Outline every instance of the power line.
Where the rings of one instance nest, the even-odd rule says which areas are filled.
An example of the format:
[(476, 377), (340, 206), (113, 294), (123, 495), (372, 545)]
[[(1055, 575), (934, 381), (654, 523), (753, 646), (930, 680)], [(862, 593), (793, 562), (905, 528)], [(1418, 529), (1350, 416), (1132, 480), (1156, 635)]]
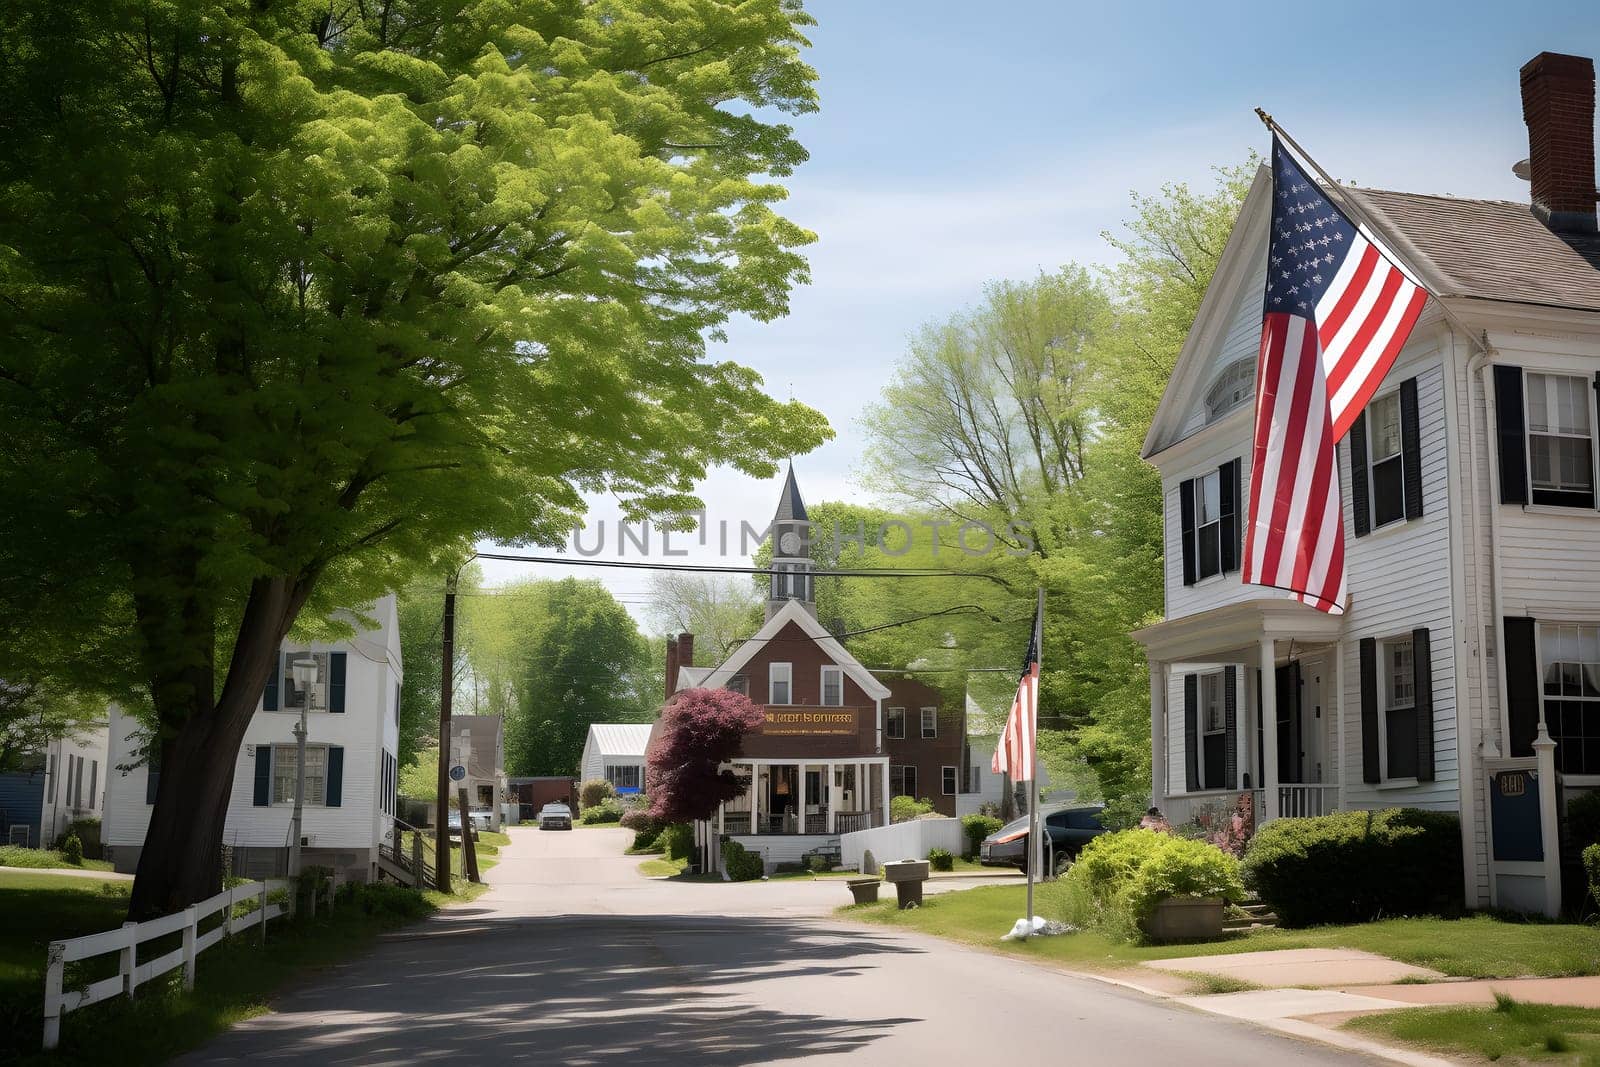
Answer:
[[(675, 564), (593, 559), (575, 559), (571, 557), (479, 552), (474, 554), (475, 558), (515, 562), (622, 569), (758, 575), (793, 575), (793, 571), (726, 565)], [(977, 571), (957, 571), (923, 568), (892, 568), (856, 570), (815, 570), (807, 573), (815, 577), (916, 578), (981, 578), (1011, 589), (1013, 584), (995, 575)]]

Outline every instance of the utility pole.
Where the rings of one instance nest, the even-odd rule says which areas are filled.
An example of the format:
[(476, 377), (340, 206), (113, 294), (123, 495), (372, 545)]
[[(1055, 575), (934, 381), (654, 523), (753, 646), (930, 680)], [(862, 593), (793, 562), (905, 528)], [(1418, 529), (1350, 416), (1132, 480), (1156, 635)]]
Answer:
[[(436, 890), (447, 895), (451, 892), (450, 847), (448, 828), (449, 798), (449, 781), (448, 776), (451, 739), (451, 717), (454, 673), (453, 668), (455, 609), (458, 571), (447, 576), (442, 629), (442, 663), (436, 815)], [(466, 813), (463, 811), (463, 833), (466, 833)]]

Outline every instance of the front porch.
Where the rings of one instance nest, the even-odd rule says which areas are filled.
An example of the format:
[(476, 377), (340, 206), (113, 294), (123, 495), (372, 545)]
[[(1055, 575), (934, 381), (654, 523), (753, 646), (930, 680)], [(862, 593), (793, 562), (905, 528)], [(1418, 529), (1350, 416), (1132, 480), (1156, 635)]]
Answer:
[(1193, 616), (1159, 623), (1133, 634), (1146, 648), (1150, 666), (1153, 803), (1174, 826), (1232, 813), (1242, 794), (1250, 793), (1257, 825), (1282, 817), (1314, 817), (1341, 809), (1340, 770), (1345, 717), (1341, 620), (1284, 597), (1230, 604)]
[(744, 784), (740, 795), (720, 806), (715, 822), (717, 835), (733, 837), (823, 836), (827, 837), (888, 824), (889, 817), (888, 757), (863, 757), (846, 759), (799, 760), (789, 759), (743, 759), (727, 765)]

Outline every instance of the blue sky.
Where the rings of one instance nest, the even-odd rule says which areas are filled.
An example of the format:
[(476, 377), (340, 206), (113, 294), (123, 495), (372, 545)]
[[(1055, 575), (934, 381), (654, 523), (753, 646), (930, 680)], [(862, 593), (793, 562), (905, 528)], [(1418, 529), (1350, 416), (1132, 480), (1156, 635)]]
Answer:
[[(821, 112), (794, 121), (811, 158), (790, 180), (786, 215), (820, 236), (810, 250), (814, 283), (794, 293), (791, 316), (776, 323), (735, 322), (713, 357), (735, 359), (760, 371), (774, 395), (792, 395), (826, 413), (838, 437), (795, 464), (806, 499), (869, 499), (853, 479), (863, 446), (856, 419), (888, 381), (909, 333), (972, 302), (985, 280), (1024, 277), (1068, 263), (1106, 264), (1114, 258), (1100, 233), (1120, 227), (1133, 191), (1154, 192), (1166, 181), (1208, 182), (1211, 166), (1237, 162), (1269, 145), (1252, 108), (1263, 106), (1334, 176), (1374, 187), (1526, 200), (1528, 187), (1509, 171), (1527, 152), (1517, 70), (1540, 50), (1600, 55), (1600, 22), (1592, 2), (1480, 2), (1206, 3), (955, 2), (951, 0), (813, 0), (810, 61), (820, 74)], [(701, 489), (713, 520), (766, 522), (776, 501), (779, 479), (762, 485), (732, 471), (715, 471)], [(608, 584), (636, 610), (648, 583), (642, 574), (607, 576)], [(491, 583), (565, 568), (485, 567)], [(607, 538), (615, 548), (614, 513), (598, 502), (591, 521), (607, 520)], [(715, 543), (687, 560), (710, 562)]]

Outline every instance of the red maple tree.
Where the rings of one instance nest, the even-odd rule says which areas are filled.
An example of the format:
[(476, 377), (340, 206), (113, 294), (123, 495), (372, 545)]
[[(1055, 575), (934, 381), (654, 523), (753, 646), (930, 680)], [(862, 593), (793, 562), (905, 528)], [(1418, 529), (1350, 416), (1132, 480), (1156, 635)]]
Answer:
[(761, 725), (765, 713), (745, 696), (725, 689), (694, 689), (682, 691), (663, 711), (659, 727), (647, 751), (646, 784), (651, 803), (650, 815), (668, 824), (709, 818), (722, 803), (738, 796), (743, 786), (733, 773), (720, 765), (741, 755), (743, 735)]

